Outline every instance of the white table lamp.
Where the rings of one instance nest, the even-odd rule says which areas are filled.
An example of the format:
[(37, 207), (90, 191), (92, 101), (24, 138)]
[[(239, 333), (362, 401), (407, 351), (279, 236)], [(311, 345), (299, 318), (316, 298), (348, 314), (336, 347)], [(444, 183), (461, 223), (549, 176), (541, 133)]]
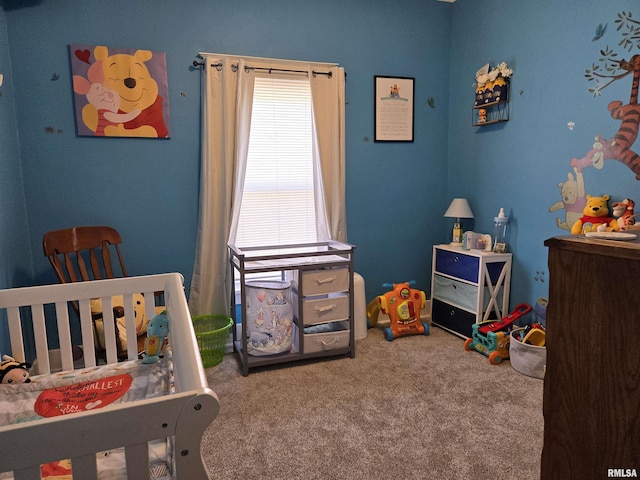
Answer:
[(475, 218), (468, 202), (465, 198), (454, 198), (444, 215), (444, 217), (451, 218), (456, 218), (453, 228), (453, 240), (450, 245), (458, 246), (462, 246), (462, 228), (460, 220), (462, 218)]

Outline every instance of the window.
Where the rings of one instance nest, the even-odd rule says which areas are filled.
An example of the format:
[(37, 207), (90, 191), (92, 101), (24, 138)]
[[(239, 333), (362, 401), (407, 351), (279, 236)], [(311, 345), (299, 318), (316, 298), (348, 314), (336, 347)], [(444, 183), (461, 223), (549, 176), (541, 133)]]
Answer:
[[(194, 314), (227, 313), (232, 275), (227, 256), (227, 248), (229, 241), (241, 248), (313, 241), (346, 240), (344, 114), (344, 70), (336, 64), (233, 56), (201, 53), (204, 59), (201, 160), (201, 195), (194, 266), (188, 303)], [(270, 123), (258, 119), (262, 109), (270, 113)], [(262, 165), (257, 176), (253, 172), (256, 153)], [(270, 144), (255, 143), (260, 137), (270, 139)], [(276, 173), (277, 183), (265, 176)]]
[(271, 76), (256, 76), (245, 182), (235, 243), (243, 247), (311, 242), (317, 241), (313, 169), (310, 83), (306, 76), (286, 77)]

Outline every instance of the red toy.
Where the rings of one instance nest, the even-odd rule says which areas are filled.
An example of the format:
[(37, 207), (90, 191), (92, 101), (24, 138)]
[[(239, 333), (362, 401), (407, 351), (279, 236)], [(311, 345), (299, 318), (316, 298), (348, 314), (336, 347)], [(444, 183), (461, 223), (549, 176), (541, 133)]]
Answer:
[(531, 310), (531, 306), (523, 303), (516, 306), (512, 312), (500, 320), (492, 320), (485, 322), (478, 328), (479, 332), (486, 335), (489, 332), (494, 332), (507, 330), (511, 330), (515, 321), (524, 315), (529, 313)]
[(368, 326), (372, 327), (376, 325), (379, 312), (386, 314), (390, 317), (390, 326), (384, 329), (385, 340), (391, 341), (395, 338), (406, 335), (428, 335), (430, 327), (426, 322), (420, 322), (420, 312), (426, 304), (426, 296), (424, 292), (410, 287), (416, 282), (411, 281), (397, 284), (383, 284), (384, 287), (393, 287), (390, 291), (377, 297), (370, 303), (367, 309)]
[(463, 345), (466, 351), (475, 350), (488, 357), (490, 363), (496, 365), (509, 358), (509, 353), (510, 333), (514, 326), (514, 322), (521, 317), (529, 313), (532, 309), (530, 305), (523, 303), (516, 306), (512, 312), (500, 320), (491, 320), (472, 325), (472, 338), (467, 339)]

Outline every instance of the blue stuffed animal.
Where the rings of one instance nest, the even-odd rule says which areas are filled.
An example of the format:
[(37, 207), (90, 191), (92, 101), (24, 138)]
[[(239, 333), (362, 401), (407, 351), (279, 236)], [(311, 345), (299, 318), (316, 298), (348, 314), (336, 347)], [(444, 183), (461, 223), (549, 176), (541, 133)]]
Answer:
[(142, 363), (147, 364), (155, 363), (159, 361), (163, 343), (169, 332), (169, 319), (166, 310), (151, 319), (147, 326), (145, 344), (144, 343), (145, 351)]

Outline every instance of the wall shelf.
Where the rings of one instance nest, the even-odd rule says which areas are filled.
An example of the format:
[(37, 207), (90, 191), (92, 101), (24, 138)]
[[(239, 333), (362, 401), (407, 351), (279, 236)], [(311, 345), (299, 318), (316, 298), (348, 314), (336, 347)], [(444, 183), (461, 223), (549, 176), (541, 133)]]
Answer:
[[(481, 105), (474, 105), (472, 108), (472, 126), (484, 126), (492, 124), (505, 122), (509, 120), (509, 102), (508, 98), (506, 100), (486, 103)], [(486, 121), (480, 121), (480, 110), (483, 109), (486, 111)]]

